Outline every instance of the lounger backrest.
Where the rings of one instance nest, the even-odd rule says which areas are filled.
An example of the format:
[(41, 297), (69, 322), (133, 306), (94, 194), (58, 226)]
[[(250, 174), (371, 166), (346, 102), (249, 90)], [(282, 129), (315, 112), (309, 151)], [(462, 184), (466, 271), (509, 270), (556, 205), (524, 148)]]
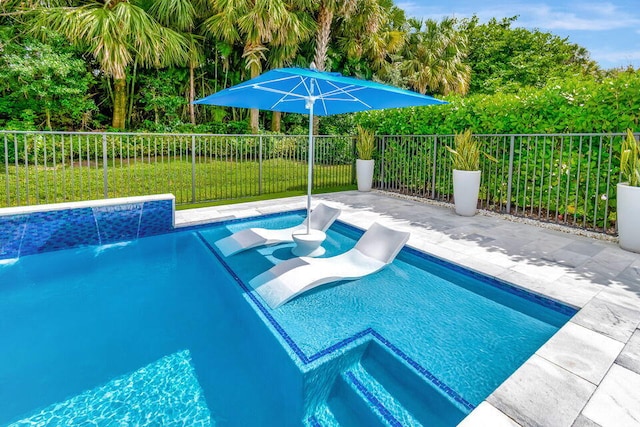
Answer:
[(354, 248), (366, 255), (388, 264), (392, 262), (408, 240), (410, 236), (410, 232), (404, 232), (391, 229), (375, 222), (363, 235), (356, 244)]
[[(330, 227), (340, 214), (342, 210), (335, 208), (333, 208), (321, 203), (311, 212), (311, 219), (310, 228), (318, 230), (325, 231)], [(304, 223), (306, 225), (306, 218)]]

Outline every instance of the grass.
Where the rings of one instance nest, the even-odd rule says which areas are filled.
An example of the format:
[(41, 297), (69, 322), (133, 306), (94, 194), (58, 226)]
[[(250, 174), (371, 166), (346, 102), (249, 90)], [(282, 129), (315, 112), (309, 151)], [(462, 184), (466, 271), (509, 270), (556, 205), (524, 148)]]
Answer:
[[(184, 210), (188, 209), (206, 207), (226, 205), (249, 202), (267, 200), (297, 196), (306, 195), (306, 191), (300, 191), (290, 191), (286, 192), (265, 194), (258, 196), (252, 196), (239, 199), (223, 200), (190, 204), (184, 204), (176, 206), (176, 210)], [(313, 190), (311, 194), (319, 194), (344, 191), (353, 190), (357, 189), (357, 185), (351, 184), (352, 185), (339, 186)]]
[[(153, 194), (170, 193), (175, 195), (177, 204), (191, 207), (244, 201), (305, 194), (307, 185), (307, 163), (283, 159), (271, 159), (262, 162), (262, 172), (258, 162), (252, 161), (235, 162), (222, 160), (198, 159), (192, 171), (191, 159), (166, 157), (159, 161), (148, 161), (120, 159), (109, 161), (107, 169), (107, 197), (112, 198)], [(76, 163), (51, 167), (20, 165), (0, 166), (0, 207), (4, 207), (98, 199), (104, 198), (104, 168), (97, 162)], [(341, 165), (315, 165), (314, 170), (314, 191), (319, 192), (354, 188), (351, 164)], [(196, 176), (192, 187), (192, 173)]]

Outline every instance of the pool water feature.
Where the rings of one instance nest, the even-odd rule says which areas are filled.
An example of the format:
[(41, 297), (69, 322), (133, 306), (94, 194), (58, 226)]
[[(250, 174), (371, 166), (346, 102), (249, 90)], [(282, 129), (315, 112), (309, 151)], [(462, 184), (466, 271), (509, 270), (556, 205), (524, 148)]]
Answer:
[[(86, 247), (29, 256), (0, 267), (0, 335), (8, 350), (0, 353), (0, 425), (44, 418), (66, 402), (92, 402), (87, 396), (100, 397), (100, 408), (117, 407), (119, 400), (103, 399), (117, 395), (110, 387), (116, 381), (132, 384), (129, 398), (141, 400), (136, 407), (149, 407), (150, 388), (174, 390), (180, 383), (185, 394), (174, 401), (162, 419), (165, 426), (190, 414), (194, 425), (328, 426), (333, 425), (455, 425), (489, 394), (570, 318), (574, 310), (499, 282), (451, 266), (406, 247), (392, 265), (377, 274), (356, 281), (321, 287), (272, 311), (245, 284), (250, 278), (289, 256), (292, 243), (257, 249), (226, 258), (216, 252), (213, 241), (249, 226), (284, 227), (301, 222), (302, 214), (294, 213), (196, 228), (104, 247)], [(326, 257), (348, 250), (362, 232), (338, 222), (327, 232)], [(163, 412), (158, 407), (137, 412), (115, 412), (142, 426), (150, 414)], [(133, 382), (142, 372), (155, 380)], [(173, 383), (161, 378), (177, 377)]]

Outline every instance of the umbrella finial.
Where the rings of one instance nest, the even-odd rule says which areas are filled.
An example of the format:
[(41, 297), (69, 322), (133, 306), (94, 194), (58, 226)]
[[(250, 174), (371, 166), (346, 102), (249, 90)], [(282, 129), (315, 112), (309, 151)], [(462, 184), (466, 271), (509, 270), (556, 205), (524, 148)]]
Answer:
[(317, 71), (317, 66), (316, 68), (315, 62), (312, 61), (309, 66), (309, 69), (312, 70)]

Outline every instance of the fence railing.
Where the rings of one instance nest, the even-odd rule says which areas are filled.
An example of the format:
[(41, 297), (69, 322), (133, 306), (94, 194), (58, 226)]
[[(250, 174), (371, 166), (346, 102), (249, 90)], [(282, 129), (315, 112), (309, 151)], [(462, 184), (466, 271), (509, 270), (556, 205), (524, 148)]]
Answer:
[[(0, 131), (0, 207), (15, 206), (162, 193), (174, 193), (178, 205), (306, 190), (308, 136), (175, 134), (42, 132)], [(543, 134), (539, 135), (477, 135), (485, 151), (499, 161), (493, 162), (483, 158), (481, 164), (483, 172), (479, 204), (480, 208), (608, 233), (615, 233), (615, 187), (619, 180), (619, 151), (624, 134)], [(452, 175), (448, 152), (445, 147), (453, 144), (453, 135), (406, 136), (379, 136), (374, 187), (388, 191), (445, 201), (452, 201)], [(354, 139), (350, 136), (317, 136), (315, 140), (314, 189), (328, 189), (348, 186), (355, 182), (354, 157)]]
[[(174, 193), (177, 205), (305, 190), (307, 181), (308, 136), (172, 134), (38, 132), (1, 131), (0, 136), (0, 207), (15, 206), (163, 193)], [(315, 189), (327, 189), (354, 184), (354, 142), (352, 137), (323, 136), (315, 138), (315, 154), (314, 185)]]
[[(519, 135), (477, 135), (485, 152), (496, 158), (496, 163), (483, 157), (481, 161), (482, 179), (478, 207), (485, 209), (612, 234), (616, 232), (615, 228), (616, 186), (620, 178), (619, 151), (624, 134), (541, 134)], [(453, 145), (453, 135), (440, 136), (383, 136), (378, 138), (378, 161), (376, 171), (376, 187), (394, 192), (445, 201), (453, 201), (452, 175), (448, 152), (445, 147)]]

